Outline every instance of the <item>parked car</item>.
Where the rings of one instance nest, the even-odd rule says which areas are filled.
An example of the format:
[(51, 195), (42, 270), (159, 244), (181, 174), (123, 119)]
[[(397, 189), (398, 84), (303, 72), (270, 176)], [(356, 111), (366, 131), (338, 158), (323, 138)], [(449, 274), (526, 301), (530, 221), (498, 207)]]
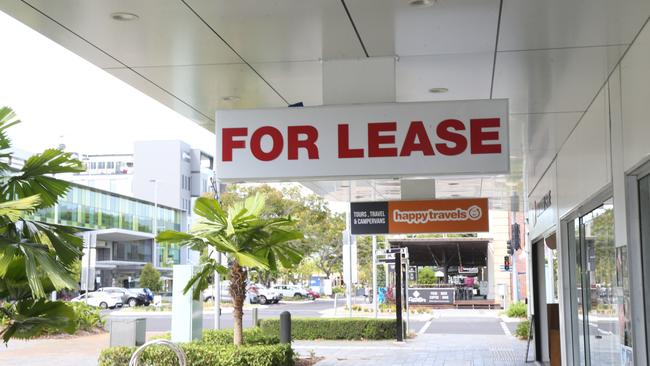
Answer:
[[(152, 303), (154, 298), (154, 295), (152, 291), (148, 288), (129, 288), (128, 290), (132, 292), (144, 294), (146, 299), (148, 303)], [(145, 306), (147, 306), (150, 304), (145, 303)]]
[(83, 294), (72, 299), (71, 301), (76, 302), (87, 302), (89, 305), (99, 307), (106, 309), (109, 308), (113, 309), (117, 307), (121, 307), (123, 304), (119, 298), (111, 295), (106, 292), (90, 292), (87, 294)]
[(283, 298), (282, 294), (272, 289), (268, 288), (262, 284), (256, 283), (251, 283), (247, 288), (253, 291), (258, 295), (260, 304), (277, 303)]
[(97, 292), (103, 292), (107, 293), (111, 296), (120, 299), (118, 300), (124, 304), (127, 304), (131, 307), (142, 305), (148, 306), (150, 303), (145, 293), (133, 291), (130, 289), (118, 287), (102, 287), (97, 290)]
[[(229, 281), (223, 281), (221, 288), (221, 301), (232, 302), (232, 299), (229, 292)], [(259, 303), (259, 298), (256, 292), (249, 289), (247, 290), (245, 302), (247, 302), (251, 304), (255, 304)], [(203, 291), (202, 295), (204, 301), (214, 301), (213, 293), (214, 295), (213, 289), (214, 285), (212, 285)]]
[(309, 298), (314, 300), (320, 298), (320, 293), (317, 292), (312, 289), (307, 289), (308, 297)]
[(289, 297), (306, 298), (310, 296), (307, 290), (299, 286), (295, 285), (277, 285), (272, 287), (273, 290), (278, 292), (284, 297)]

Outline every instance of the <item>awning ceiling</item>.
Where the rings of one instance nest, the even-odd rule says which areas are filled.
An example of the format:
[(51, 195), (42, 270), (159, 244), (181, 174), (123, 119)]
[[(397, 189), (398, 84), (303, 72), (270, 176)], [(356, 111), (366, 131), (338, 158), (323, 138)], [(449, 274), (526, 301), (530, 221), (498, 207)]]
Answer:
[(478, 267), (487, 265), (487, 249), (490, 239), (486, 238), (432, 238), (426, 239), (419, 238), (415, 239), (389, 239), (390, 247), (408, 247), (409, 259), (410, 264), (414, 266), (437, 266), (442, 267), (446, 264), (448, 266)]

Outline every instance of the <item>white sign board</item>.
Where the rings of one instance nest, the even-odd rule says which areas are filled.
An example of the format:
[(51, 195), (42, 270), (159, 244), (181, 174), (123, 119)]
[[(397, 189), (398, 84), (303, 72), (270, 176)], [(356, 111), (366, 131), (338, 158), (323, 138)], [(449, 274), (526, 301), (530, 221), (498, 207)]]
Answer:
[(371, 104), (250, 110), (225, 110), (216, 112), (216, 127), (217, 145), (216, 160), (217, 178), (221, 181), (260, 181), (298, 179), (392, 177), (453, 174), (500, 174), (509, 173), (508, 100), (500, 99), (457, 101)]

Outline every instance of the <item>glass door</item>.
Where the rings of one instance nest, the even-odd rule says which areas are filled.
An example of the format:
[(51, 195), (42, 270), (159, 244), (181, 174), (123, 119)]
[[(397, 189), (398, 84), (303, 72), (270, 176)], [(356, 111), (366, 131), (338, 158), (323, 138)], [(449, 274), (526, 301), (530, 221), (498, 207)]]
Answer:
[(575, 255), (575, 271), (574, 275), (576, 287), (575, 294), (574, 315), (576, 319), (578, 358), (577, 362), (582, 365), (627, 365), (626, 356), (630, 344), (627, 320), (626, 291), (627, 268), (625, 247), (617, 247), (614, 238), (614, 224), (613, 207), (610, 199), (601, 206), (569, 223), (569, 245), (573, 247)]
[[(647, 175), (639, 180), (639, 210), (642, 258), (644, 295), (650, 294), (650, 175)], [(650, 303), (647, 299), (644, 301), (646, 318), (646, 340), (649, 344), (647, 346), (647, 351), (650, 352), (650, 337), (648, 336), (650, 331)]]

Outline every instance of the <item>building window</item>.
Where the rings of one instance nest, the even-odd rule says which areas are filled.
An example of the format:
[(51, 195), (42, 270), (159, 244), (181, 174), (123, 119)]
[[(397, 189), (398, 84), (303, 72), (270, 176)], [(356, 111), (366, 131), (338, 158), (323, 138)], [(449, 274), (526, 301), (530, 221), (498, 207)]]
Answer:
[(113, 242), (113, 260), (141, 262), (152, 262), (152, 249), (150, 240), (136, 240), (138, 241)]

